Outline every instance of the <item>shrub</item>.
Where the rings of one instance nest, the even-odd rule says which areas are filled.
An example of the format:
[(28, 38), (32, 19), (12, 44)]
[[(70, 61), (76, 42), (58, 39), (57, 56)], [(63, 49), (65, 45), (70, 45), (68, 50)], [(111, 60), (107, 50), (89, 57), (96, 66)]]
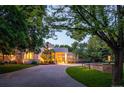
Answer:
[(54, 61), (49, 61), (50, 64), (54, 64)]
[(0, 65), (4, 65), (4, 62), (2, 61), (0, 61)]
[(10, 64), (17, 64), (17, 62), (15, 61), (10, 61)]
[(31, 64), (37, 65), (39, 63), (36, 61), (32, 61)]
[(3, 61), (4, 64), (9, 64), (9, 62), (7, 61)]

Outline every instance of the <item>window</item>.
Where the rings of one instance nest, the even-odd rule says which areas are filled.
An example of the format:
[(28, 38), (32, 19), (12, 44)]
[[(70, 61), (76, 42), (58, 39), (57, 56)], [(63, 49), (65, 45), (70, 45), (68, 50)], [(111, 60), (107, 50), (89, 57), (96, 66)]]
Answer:
[(30, 52), (24, 54), (24, 59), (33, 59), (34, 53)]

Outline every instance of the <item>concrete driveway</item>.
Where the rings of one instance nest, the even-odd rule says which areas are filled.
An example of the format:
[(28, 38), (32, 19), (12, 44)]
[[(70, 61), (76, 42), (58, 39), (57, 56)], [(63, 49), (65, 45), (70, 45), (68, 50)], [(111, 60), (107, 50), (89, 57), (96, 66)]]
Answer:
[(76, 64), (74, 65), (40, 65), (33, 67), (25, 69), (18, 71), (13, 72), (4, 74), (0, 74), (0, 87), (84, 87), (84, 85), (78, 82), (73, 79), (68, 75), (66, 74), (65, 69), (69, 66), (75, 66)]

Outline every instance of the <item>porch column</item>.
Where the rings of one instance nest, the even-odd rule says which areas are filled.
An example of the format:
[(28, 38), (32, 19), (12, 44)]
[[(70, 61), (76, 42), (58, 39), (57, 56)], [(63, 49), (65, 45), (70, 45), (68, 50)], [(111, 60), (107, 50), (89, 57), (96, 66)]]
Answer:
[(65, 53), (65, 63), (68, 63), (67, 57), (67, 53)]

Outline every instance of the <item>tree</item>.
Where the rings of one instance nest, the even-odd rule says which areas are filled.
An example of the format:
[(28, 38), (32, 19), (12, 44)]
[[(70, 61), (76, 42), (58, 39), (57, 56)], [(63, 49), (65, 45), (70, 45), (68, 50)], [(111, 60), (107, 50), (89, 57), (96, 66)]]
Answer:
[[(50, 30), (52, 27), (52, 30), (56, 31), (57, 29), (61, 30), (65, 29), (68, 30), (68, 35), (73, 38), (80, 41), (86, 36), (89, 34), (95, 35), (97, 36), (107, 44), (112, 50), (114, 54), (115, 58), (113, 73), (113, 85), (121, 85), (122, 81), (123, 73), (123, 65), (124, 47), (124, 10), (124, 6), (117, 5), (119, 6), (53, 6), (52, 9), (55, 11), (52, 11), (52, 14), (48, 15), (48, 20), (46, 19), (50, 27)], [(51, 8), (51, 6), (49, 7)]]
[(75, 43), (74, 41), (71, 45), (72, 49), (72, 52), (76, 54), (76, 56), (79, 56), (80, 58), (80, 53), (83, 52), (83, 51), (79, 49), (80, 47), (79, 48), (79, 43), (75, 41)]
[[(5, 54), (9, 54), (16, 50), (16, 49), (21, 51), (25, 51), (27, 48), (30, 51), (37, 52), (39, 51), (39, 47), (41, 47), (43, 45), (44, 39), (46, 36), (48, 32), (44, 32), (43, 29), (43, 18), (45, 14), (45, 6), (0, 6), (0, 36), (0, 53)], [(4, 58), (3, 59), (4, 61)]]
[(54, 63), (54, 60), (52, 60), (56, 58), (55, 57), (54, 50), (53, 49), (49, 49), (49, 42), (46, 42), (45, 46), (44, 44), (44, 49), (41, 55), (42, 60), (43, 58), (44, 64)]
[(48, 32), (43, 31), (43, 18), (45, 15), (45, 6), (17, 6), (17, 7), (24, 16), (25, 19), (27, 24), (28, 29), (27, 30), (29, 39), (28, 42), (29, 45), (28, 46), (29, 51), (34, 51), (39, 50), (39, 48), (43, 46), (44, 40), (44, 39), (48, 33)]
[(79, 58), (83, 59), (87, 59), (87, 53), (86, 55), (87, 50), (86, 52), (87, 47), (87, 43), (81, 43), (76, 41), (71, 44), (72, 50), (72, 52), (78, 56)]
[[(22, 47), (22, 48), (26, 46), (26, 34), (27, 36), (26, 32), (27, 26), (26, 28), (25, 20), (24, 20), (22, 15), (16, 7), (17, 6), (0, 6), (0, 24), (1, 22), (0, 29), (0, 36), (1, 34), (0, 41), (0, 53), (2, 53), (3, 54), (3, 58), (4, 56), (4, 54), (9, 54), (13, 52), (11, 51), (14, 51), (15, 48), (19, 48)], [(4, 57), (3, 59), (4, 61)]]
[(86, 49), (87, 53), (87, 57), (88, 55), (90, 59), (96, 61), (94, 60), (99, 61), (101, 61), (99, 62), (105, 61), (104, 58), (111, 54), (111, 50), (110, 49), (104, 41), (103, 41), (99, 38), (93, 35), (94, 36), (91, 36), (87, 43), (87, 51)]

